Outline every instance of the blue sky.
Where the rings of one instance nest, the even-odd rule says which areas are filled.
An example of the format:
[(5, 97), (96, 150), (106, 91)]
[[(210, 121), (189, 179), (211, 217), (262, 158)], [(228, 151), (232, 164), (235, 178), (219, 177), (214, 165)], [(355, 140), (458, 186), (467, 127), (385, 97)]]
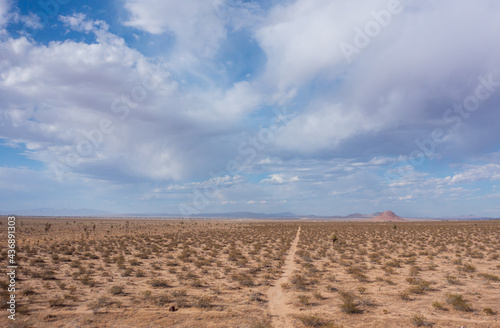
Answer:
[(402, 216), (454, 216), (471, 214), (500, 217), (500, 125), (498, 115), (500, 101), (500, 2), (491, 0), (472, 3), (464, 0), (423, 1), (401, 0), (336, 0), (254, 1), (208, 0), (32, 1), (0, 0), (0, 212), (46, 207), (71, 209), (88, 208), (118, 213), (145, 212), (184, 213), (247, 211), (326, 215), (362, 213), (391, 210)]

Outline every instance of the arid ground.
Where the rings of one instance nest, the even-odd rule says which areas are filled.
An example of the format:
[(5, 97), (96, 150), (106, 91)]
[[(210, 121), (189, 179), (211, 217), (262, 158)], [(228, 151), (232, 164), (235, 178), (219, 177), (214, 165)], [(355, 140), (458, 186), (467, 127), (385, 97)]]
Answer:
[[(16, 322), (8, 320), (5, 305), (8, 296), (6, 276), (0, 278), (2, 303), (1, 327), (153, 327), (246, 327), (250, 328), (311, 327), (500, 327), (500, 220), (461, 222), (341, 222), (193, 220), (37, 218), (18, 217), (16, 223), (18, 268)], [(1, 258), (5, 268), (7, 262), (6, 217), (2, 217), (0, 229), (2, 235)]]

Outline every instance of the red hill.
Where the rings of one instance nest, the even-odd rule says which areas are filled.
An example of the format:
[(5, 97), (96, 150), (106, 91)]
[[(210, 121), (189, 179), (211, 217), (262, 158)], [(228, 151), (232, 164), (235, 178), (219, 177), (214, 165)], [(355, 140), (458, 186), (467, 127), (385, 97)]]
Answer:
[(405, 221), (405, 220), (395, 214), (394, 212), (390, 211), (385, 211), (377, 216), (368, 220), (368, 221), (383, 222), (398, 222)]

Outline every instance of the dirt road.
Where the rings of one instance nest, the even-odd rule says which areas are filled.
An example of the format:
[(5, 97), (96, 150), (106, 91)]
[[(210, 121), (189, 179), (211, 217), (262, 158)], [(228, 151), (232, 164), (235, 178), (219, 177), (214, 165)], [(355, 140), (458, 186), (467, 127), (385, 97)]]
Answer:
[(300, 232), (301, 228), (299, 227), (294, 241), (293, 242), (285, 261), (282, 275), (268, 291), (267, 294), (269, 302), (269, 310), (272, 317), (273, 327), (276, 328), (289, 328), (293, 327), (289, 316), (290, 310), (286, 303), (285, 296), (281, 287), (281, 284), (286, 282), (295, 269), (296, 265), (294, 259), (300, 236)]

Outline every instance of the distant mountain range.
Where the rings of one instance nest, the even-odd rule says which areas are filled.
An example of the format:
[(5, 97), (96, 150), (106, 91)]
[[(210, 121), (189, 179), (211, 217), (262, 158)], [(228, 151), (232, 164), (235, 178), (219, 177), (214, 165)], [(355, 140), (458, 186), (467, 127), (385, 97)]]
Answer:
[[(13, 211), (8, 211), (0, 210), (0, 215), (10, 215), (12, 214), (22, 216), (52, 216), (93, 217), (160, 217), (177, 218), (184, 217), (180, 214), (160, 213), (114, 213), (100, 210), (90, 209), (65, 209), (43, 208), (32, 209)], [(380, 216), (384, 212), (377, 212), (370, 214), (353, 213), (345, 216), (335, 215), (329, 216), (307, 215), (298, 215), (290, 212), (272, 213), (260, 213), (240, 211), (238, 212), (212, 213), (201, 213), (188, 216), (191, 218), (223, 218), (228, 219), (232, 218), (265, 219), (273, 218), (282, 219), (343, 219), (347, 220), (352, 219), (371, 219)], [(494, 219), (490, 217), (483, 217), (471, 215), (466, 216), (433, 218), (436, 220), (469, 220)], [(413, 218), (416, 219), (432, 219), (430, 218)]]

